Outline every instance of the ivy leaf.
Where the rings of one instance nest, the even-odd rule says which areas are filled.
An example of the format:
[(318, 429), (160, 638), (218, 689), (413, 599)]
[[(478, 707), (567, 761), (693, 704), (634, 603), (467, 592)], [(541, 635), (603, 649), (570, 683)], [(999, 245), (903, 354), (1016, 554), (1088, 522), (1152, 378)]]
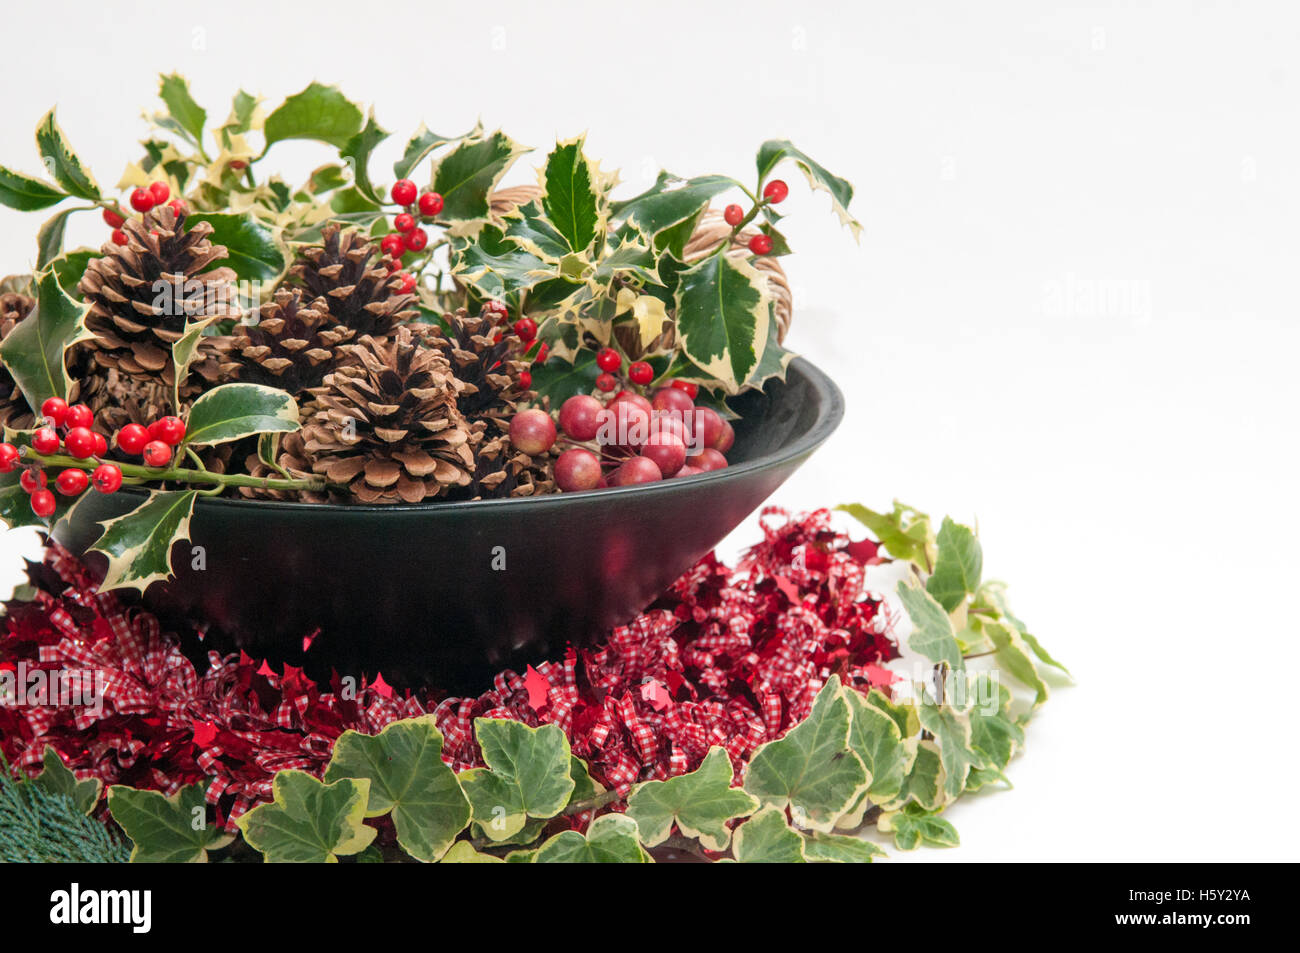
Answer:
[(595, 239), (600, 225), (599, 203), (600, 199), (591, 167), (582, 150), (585, 141), (579, 138), (558, 144), (548, 157), (543, 176), (544, 192), (542, 203), (548, 217), (574, 252), (586, 251)]
[(736, 829), (733, 844), (733, 853), (738, 863), (806, 863), (804, 839), (788, 825), (783, 811), (773, 807), (765, 807)]
[[(969, 714), (971, 730), (971, 747), (984, 757), (984, 767), (995, 767), (1000, 774), (1020, 747), (1024, 744), (1024, 730), (1004, 713), (1011, 702), (1010, 691), (985, 676), (982, 680), (983, 684), (996, 689), (997, 703), (993, 705), (979, 704), (974, 705)], [(972, 775), (978, 769), (972, 768)]]
[(102, 788), (102, 782), (97, 778), (78, 780), (73, 772), (66, 766), (58, 752), (53, 746), (47, 744), (43, 756), (43, 769), (40, 775), (32, 779), (32, 783), (53, 794), (63, 795), (69, 798), (80, 812), (88, 815), (94, 810), (99, 801)]
[(668, 838), (675, 823), (684, 836), (697, 838), (706, 849), (717, 851), (725, 850), (732, 836), (726, 822), (753, 813), (759, 806), (759, 801), (742, 790), (732, 788), (733, 772), (730, 759), (723, 747), (713, 746), (697, 770), (662, 781), (649, 781), (637, 786), (628, 799), (626, 814), (637, 822), (645, 846), (655, 846)]
[(104, 554), (108, 559), (108, 569), (100, 589), (135, 588), (143, 593), (153, 581), (170, 579), (172, 572), (170, 553), (174, 543), (189, 539), (189, 527), (197, 490), (178, 490), (174, 491), (154, 491), (144, 503), (128, 513), (102, 523), (105, 531), (89, 549)]
[(979, 630), (990, 638), (995, 648), (995, 659), (999, 666), (1015, 679), (1035, 692), (1034, 709), (1042, 704), (1049, 695), (1048, 687), (1041, 677), (1031, 654), (1032, 649), (1021, 633), (1003, 621), (980, 621)]
[(929, 810), (939, 807), (941, 800), (940, 793), (943, 782), (943, 770), (938, 746), (932, 740), (921, 740), (918, 745), (914, 760), (897, 798), (890, 806), (894, 808), (902, 807), (909, 802), (914, 802)]
[(850, 215), (847, 208), (853, 198), (853, 187), (848, 181), (833, 175), (787, 140), (770, 140), (763, 143), (759, 150), (756, 163), (760, 182), (765, 181), (778, 164), (786, 160), (794, 161), (813, 189), (825, 191), (831, 196), (833, 209), (842, 224), (850, 228), (855, 240), (859, 238), (863, 226)]
[(938, 745), (943, 773), (942, 789), (947, 801), (955, 800), (964, 790), (969, 771), (973, 768), (984, 766), (984, 758), (972, 748), (971, 720), (968, 712), (945, 703), (940, 705), (923, 704), (918, 707), (918, 714), (922, 727), (932, 735)]
[(154, 863), (207, 862), (209, 851), (222, 848), (233, 840), (233, 835), (226, 834), (208, 821), (205, 794), (208, 784), (206, 780), (200, 783), (185, 786), (169, 797), (153, 790), (139, 790), (123, 785), (111, 785), (108, 794), (108, 807), (113, 819), (127, 833), (134, 845), (130, 858), (132, 863)]
[(455, 137), (443, 136), (430, 131), (423, 123), (407, 143), (403, 155), (394, 165), (395, 178), (407, 178), (418, 164), (427, 156), (440, 147), (456, 140), (474, 137), (481, 137), (483, 131), (481, 125), (476, 125), (474, 129), (463, 136)]
[[(715, 175), (686, 179), (661, 171), (652, 187), (639, 195), (613, 206), (613, 213), (619, 219), (633, 224), (645, 234), (656, 240), (656, 247), (664, 247), (659, 241), (667, 230), (698, 218), (713, 197), (740, 184), (733, 178)], [(671, 249), (680, 259), (681, 248)]]
[(995, 581), (990, 581), (981, 585), (972, 604), (972, 609), (985, 609), (997, 619), (1011, 626), (1020, 636), (1038, 660), (1059, 670), (1069, 676), (1068, 669), (1048, 653), (1034, 636), (1029, 633), (1026, 624), (1011, 612), (1005, 594), (1005, 584)]
[(68, 145), (63, 132), (56, 121), (55, 110), (51, 109), (41, 120), (36, 131), (37, 148), (48, 171), (66, 193), (84, 199), (95, 200), (100, 198), (99, 188), (95, 180)]
[(886, 833), (893, 833), (896, 848), (909, 851), (915, 849), (922, 843), (937, 847), (954, 847), (959, 845), (959, 837), (952, 824), (933, 813), (925, 810), (914, 804), (909, 804), (901, 811), (883, 813), (878, 822), (879, 829)]
[(563, 831), (550, 839), (538, 849), (532, 859), (533, 863), (648, 863), (652, 860), (640, 845), (637, 823), (625, 814), (609, 813), (592, 820), (585, 836), (573, 830)]
[(936, 546), (929, 516), (895, 500), (892, 513), (888, 514), (879, 513), (859, 504), (848, 504), (837, 506), (837, 510), (848, 513), (868, 528), (895, 559), (913, 562), (928, 573), (934, 564)]
[(66, 193), (52, 185), (22, 173), (0, 166), (0, 204), (22, 211), (33, 211), (50, 207), (68, 197)]
[(483, 139), (477, 137), (464, 140), (442, 157), (433, 169), (432, 189), (443, 196), (444, 208), (437, 218), (464, 233), (487, 218), (490, 211), (489, 196), (507, 170), (524, 150), (498, 130)]
[(845, 690), (845, 695), (850, 705), (852, 717), (848, 745), (861, 759), (870, 777), (867, 793), (871, 801), (878, 804), (891, 801), (899, 795), (910, 761), (909, 753), (904, 745), (899, 726), (893, 718), (872, 705), (857, 691)]
[(759, 364), (767, 341), (771, 315), (770, 300), (765, 277), (745, 259), (712, 253), (680, 274), (675, 295), (678, 334), (683, 352), (703, 370), (721, 382), (727, 391), (734, 393)]
[(289, 97), (264, 120), (263, 128), (266, 144), (263, 154), (276, 142), (292, 139), (306, 139), (322, 141), (342, 150), (362, 128), (363, 116), (360, 108), (350, 101), (335, 87), (312, 82), (306, 89)]
[(299, 426), (299, 410), (293, 397), (286, 392), (275, 388), (247, 383), (232, 383), (218, 386), (201, 395), (193, 404), (188, 412), (186, 443), (195, 446), (208, 446), (233, 441), (256, 433), (296, 431)]
[(196, 222), (207, 222), (214, 228), (210, 240), (213, 244), (225, 246), (229, 256), (222, 264), (231, 268), (241, 280), (271, 282), (279, 278), (288, 265), (286, 251), (278, 232), (257, 219), (251, 212), (241, 214), (206, 212), (192, 214), (187, 220), (187, 227)]
[(167, 106), (170, 117), (190, 136), (195, 144), (201, 144), (206, 120), (206, 111), (197, 104), (190, 93), (188, 81), (176, 73), (160, 77), (160, 88), (159, 95)]
[(810, 862), (853, 863), (871, 863), (875, 858), (886, 856), (886, 852), (877, 845), (863, 838), (840, 834), (811, 833), (803, 835), (803, 848), (806, 859)]
[(363, 823), (371, 783), (366, 779), (343, 779), (327, 785), (302, 770), (285, 769), (275, 774), (273, 781), (273, 802), (260, 805), (235, 820), (248, 844), (263, 854), (265, 862), (334, 863), (340, 856), (359, 853), (372, 842), (378, 830)]
[(915, 652), (936, 663), (946, 662), (953, 671), (964, 671), (965, 662), (954, 634), (951, 619), (939, 604), (922, 588), (900, 581), (897, 588), (898, 595), (913, 624), (913, 631), (908, 639), (908, 645)]
[(493, 855), (476, 851), (469, 842), (461, 840), (455, 843), (441, 858), (440, 863), (480, 863), (489, 864), (506, 863), (502, 859)]
[(343, 778), (368, 779), (370, 783), (366, 817), (376, 817), (392, 812), (398, 843), (409, 854), (422, 862), (436, 862), (470, 821), (470, 807), (451, 769), (441, 759), (443, 738), (432, 715), (392, 722), (376, 736), (346, 730), (337, 740), (323, 780), (330, 782)]
[(472, 806), (474, 818), (489, 839), (499, 841), (509, 838), (523, 829), (528, 818), (547, 818), (558, 814), (568, 803), (576, 785), (569, 771), (571, 754), (567, 738), (558, 726), (549, 724), (533, 728), (511, 720), (479, 718), (473, 723), (486, 767), (467, 770), (459, 775), (459, 781)]
[(780, 739), (760, 746), (752, 756), (744, 784), (745, 789), (765, 803), (780, 808), (790, 807), (799, 826), (828, 833), (833, 830), (835, 820), (856, 802), (870, 780), (862, 761), (849, 747), (851, 710), (837, 676), (832, 676), (818, 694), (808, 717)]
[(44, 223), (38, 231), (37, 240), (38, 252), (36, 266), (38, 270), (43, 270), (62, 253), (67, 222), (68, 218), (78, 209), (73, 208), (63, 210)]
[(926, 589), (945, 610), (950, 613), (970, 594), (975, 593), (978, 587), (982, 570), (982, 547), (972, 530), (945, 517), (937, 537), (937, 554), (933, 573), (926, 583)]
[(389, 133), (378, 125), (371, 110), (364, 128), (349, 140), (340, 150), (341, 157), (347, 161), (352, 170), (353, 181), (360, 192), (367, 198), (378, 205), (383, 203), (383, 199), (376, 191), (369, 178), (368, 167), (371, 154), (377, 145), (389, 137)]
[(30, 407), (39, 408), (47, 398), (55, 396), (66, 399), (70, 385), (65, 363), (65, 353), (70, 346), (91, 336), (83, 321), (88, 308), (75, 301), (64, 292), (53, 270), (47, 270), (39, 276), (36, 286), (37, 303), (33, 313), (16, 325), (0, 344), (0, 357), (18, 385)]

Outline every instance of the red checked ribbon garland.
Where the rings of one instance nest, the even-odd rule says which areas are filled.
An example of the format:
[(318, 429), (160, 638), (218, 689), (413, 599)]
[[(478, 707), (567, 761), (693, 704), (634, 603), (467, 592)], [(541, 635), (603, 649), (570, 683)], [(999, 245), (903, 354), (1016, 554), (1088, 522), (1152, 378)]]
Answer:
[[(473, 733), (473, 720), (484, 716), (560, 726), (597, 781), (624, 794), (637, 781), (670, 777), (695, 769), (713, 744), (728, 750), (740, 781), (752, 751), (806, 718), (818, 690), (832, 673), (859, 687), (888, 685), (893, 676), (880, 664), (898, 655), (892, 636), (895, 620), (879, 597), (864, 590), (865, 566), (878, 562), (875, 543), (855, 542), (832, 529), (826, 509), (795, 518), (773, 507), (762, 513), (763, 539), (731, 570), (710, 554), (677, 580), (652, 606), (597, 647), (567, 650), (562, 660), (497, 674), (491, 689), (476, 698), (445, 698), (432, 709), (445, 739), (443, 758), (457, 771), (482, 764)], [(0, 668), (81, 674), (83, 684), (101, 678), (102, 705), (19, 704), (0, 696), (0, 744), (11, 763), (36, 771), (47, 745), (53, 745), (78, 775), (171, 793), (204, 777), (212, 779), (207, 795), (225, 824), (270, 796), (272, 776), (285, 768), (322, 774), (335, 740), (346, 729), (375, 734), (393, 720), (425, 714), (436, 696), (427, 691), (398, 695), (379, 677), (349, 694), (338, 679), (326, 690), (291, 665), (280, 672), (243, 654), (208, 653), (208, 670), (201, 675), (180, 648), (202, 639), (201, 619), (180, 634), (163, 633), (156, 617), (97, 590), (93, 576), (66, 551), (51, 540), (43, 564), (28, 565), (35, 593), (30, 601), (11, 601), (0, 642)]]

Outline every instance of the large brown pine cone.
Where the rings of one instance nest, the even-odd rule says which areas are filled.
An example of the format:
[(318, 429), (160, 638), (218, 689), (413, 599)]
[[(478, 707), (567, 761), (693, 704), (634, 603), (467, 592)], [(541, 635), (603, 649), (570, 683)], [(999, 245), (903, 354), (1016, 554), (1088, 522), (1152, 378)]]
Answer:
[(416, 316), (415, 296), (398, 292), (399, 281), (388, 274), (378, 247), (354, 229), (343, 230), (337, 223), (324, 226), (322, 244), (305, 247), (290, 269), (287, 281), (292, 286), (303, 289), (311, 299), (310, 306), (319, 310), (323, 307), (316, 299), (324, 299), (323, 309), (331, 315), (335, 323), (343, 325), (359, 336), (368, 335), (378, 338), (390, 336), (395, 328)]
[(214, 340), (220, 353), (219, 373), (222, 380), (247, 382), (279, 388), (297, 396), (310, 388), (318, 387), (340, 357), (339, 347), (354, 338), (354, 331), (336, 322), (327, 309), (308, 307), (300, 290), (281, 288), (274, 294), (274, 300), (262, 305), (257, 324), (239, 324), (231, 335)]

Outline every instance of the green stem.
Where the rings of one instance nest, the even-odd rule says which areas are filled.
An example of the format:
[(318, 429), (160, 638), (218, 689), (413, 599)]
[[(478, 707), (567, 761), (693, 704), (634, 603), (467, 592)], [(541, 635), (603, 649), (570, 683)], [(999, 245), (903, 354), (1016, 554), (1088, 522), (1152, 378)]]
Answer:
[[(113, 461), (123, 474), (124, 482), (141, 483), (150, 482), (211, 483), (216, 485), (216, 493), (227, 487), (238, 486), (280, 490), (323, 490), (328, 485), (324, 478), (298, 479), (282, 479), (258, 477), (242, 474), (223, 474), (200, 469), (195, 469), (173, 466), (161, 469)], [(93, 458), (87, 460), (61, 455), (44, 455), (33, 452), (29, 446), (23, 454), (23, 460), (45, 466), (70, 467), (91, 470), (101, 462)]]

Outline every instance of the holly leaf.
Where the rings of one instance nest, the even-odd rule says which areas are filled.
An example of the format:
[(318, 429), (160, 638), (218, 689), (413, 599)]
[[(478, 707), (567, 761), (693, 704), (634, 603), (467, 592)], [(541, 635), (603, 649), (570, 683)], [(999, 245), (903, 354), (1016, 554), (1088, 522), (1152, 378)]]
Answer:
[(479, 718), (473, 723), (486, 767), (470, 769), (459, 774), (459, 781), (472, 806), (472, 815), (490, 841), (502, 841), (520, 832), (529, 818), (547, 818), (556, 815), (568, 804), (576, 785), (570, 773), (571, 754), (567, 738), (557, 725), (545, 725), (535, 728), (505, 719)]
[(574, 252), (585, 252), (594, 241), (600, 227), (600, 196), (591, 167), (582, 150), (584, 141), (581, 137), (558, 144), (548, 157), (542, 179), (544, 190), (542, 205), (550, 221), (565, 239)]
[(204, 330), (215, 318), (190, 322), (182, 336), (172, 344), (172, 356), (174, 368), (174, 381), (171, 395), (174, 408), (182, 408), (180, 393), (188, 375), (189, 368), (197, 354)]
[(36, 266), (38, 270), (44, 269), (56, 258), (62, 254), (67, 222), (69, 217), (79, 209), (71, 208), (60, 212), (44, 223), (38, 231), (37, 240), (38, 252)]
[(56, 121), (55, 110), (51, 109), (41, 120), (36, 131), (36, 140), (38, 151), (47, 170), (66, 193), (83, 199), (94, 200), (100, 198), (99, 188), (95, 180), (69, 146), (62, 130)]
[(768, 338), (759, 362), (745, 383), (747, 388), (761, 389), (768, 380), (775, 378), (785, 381), (789, 364), (796, 355), (782, 346), (779, 340), (779, 325), (775, 318), (775, 303), (771, 302), (772, 309), (768, 325)]
[(551, 838), (538, 849), (532, 859), (533, 863), (648, 863), (652, 860), (640, 845), (637, 823), (625, 814), (609, 813), (592, 820), (585, 836), (574, 830), (564, 831)]
[(846, 690), (845, 694), (851, 709), (851, 724), (849, 736), (849, 746), (862, 761), (870, 777), (867, 795), (873, 803), (885, 803), (897, 797), (910, 764), (910, 756), (904, 744), (899, 725), (892, 717), (873, 706), (857, 691)]
[(445, 206), (437, 218), (463, 234), (487, 219), (490, 211), (489, 195), (512, 164), (525, 150), (503, 133), (497, 131), (485, 137), (475, 137), (464, 140), (440, 158), (433, 170), (432, 189), (443, 196)]
[(929, 516), (895, 500), (892, 513), (888, 514), (879, 513), (859, 504), (846, 504), (835, 507), (840, 511), (847, 512), (870, 530), (894, 558), (915, 563), (924, 571), (929, 572), (936, 559), (936, 545)]
[(901, 850), (913, 850), (923, 843), (937, 847), (954, 847), (959, 845), (959, 836), (951, 823), (913, 803), (898, 812), (887, 812), (881, 815), (878, 823), (879, 831), (893, 834), (896, 847)]
[(541, 398), (550, 397), (551, 407), (558, 407), (572, 395), (592, 393), (595, 389), (595, 381), (600, 372), (596, 364), (596, 354), (594, 350), (584, 348), (577, 353), (572, 364), (556, 360), (533, 368), (533, 388)]
[(230, 213), (206, 212), (192, 214), (186, 221), (187, 228), (198, 222), (207, 222), (214, 228), (209, 241), (227, 248), (228, 256), (221, 264), (233, 269), (240, 280), (271, 282), (279, 278), (287, 268), (288, 258), (278, 230), (270, 227), (260, 221), (250, 211), (242, 214)]
[(736, 829), (733, 841), (733, 854), (738, 863), (806, 863), (804, 839), (787, 824), (784, 812), (774, 807), (765, 807)]
[(32, 211), (47, 208), (56, 204), (68, 197), (67, 193), (44, 181), (10, 169), (0, 166), (0, 204), (22, 211)]
[(393, 166), (396, 178), (407, 178), (418, 164), (427, 156), (440, 147), (456, 140), (481, 136), (483, 131), (481, 125), (476, 125), (474, 129), (463, 136), (455, 137), (444, 136), (430, 131), (423, 123), (408, 142), (402, 156)]
[(144, 503), (122, 516), (103, 522), (104, 532), (90, 548), (108, 558), (108, 570), (100, 588), (104, 591), (121, 588), (133, 588), (144, 592), (153, 581), (169, 579), (172, 575), (170, 553), (174, 543), (189, 539), (189, 528), (197, 490), (179, 490), (175, 491), (154, 491)]
[(132, 863), (202, 863), (208, 861), (208, 852), (222, 848), (233, 840), (233, 835), (227, 834), (208, 821), (205, 794), (208, 784), (206, 780), (197, 784), (187, 785), (168, 797), (157, 791), (136, 789), (122, 785), (112, 785), (108, 792), (108, 811), (134, 844), (130, 858)]
[(740, 789), (732, 788), (733, 772), (730, 759), (723, 747), (713, 746), (697, 770), (662, 781), (649, 781), (637, 786), (628, 799), (626, 814), (636, 821), (644, 844), (650, 848), (669, 838), (674, 823), (684, 836), (697, 838), (706, 849), (720, 851), (727, 849), (731, 834), (727, 821), (752, 814), (759, 806), (758, 800)]
[(459, 281), (470, 286), (483, 298), (501, 298), (532, 287), (553, 274), (548, 263), (513, 241), (507, 239), (501, 229), (494, 225), (486, 224), (475, 237), (454, 236), (451, 240), (452, 275)]
[(861, 759), (849, 747), (851, 710), (837, 676), (832, 676), (818, 694), (808, 717), (780, 739), (760, 746), (752, 756), (744, 784), (745, 790), (759, 798), (764, 804), (791, 810), (799, 826), (830, 833), (836, 819), (853, 805), (868, 785), (870, 779)]
[(827, 192), (831, 197), (833, 210), (842, 224), (848, 227), (856, 240), (860, 237), (862, 226), (847, 210), (853, 196), (853, 187), (848, 181), (833, 175), (787, 140), (770, 140), (763, 143), (758, 152), (756, 163), (760, 182), (765, 182), (777, 165), (786, 160), (794, 161), (813, 189)]
[(78, 780), (73, 772), (66, 766), (57, 750), (51, 745), (46, 745), (43, 756), (43, 771), (30, 782), (49, 792), (66, 796), (71, 800), (78, 810), (85, 814), (89, 815), (98, 804), (102, 788), (102, 782), (97, 778)]
[(335, 863), (339, 857), (359, 853), (373, 841), (378, 830), (363, 824), (371, 783), (366, 779), (343, 779), (327, 784), (300, 770), (286, 769), (276, 773), (273, 780), (273, 802), (262, 804), (236, 819), (236, 823), (248, 844), (263, 854), (264, 862)]
[(729, 393), (735, 393), (760, 363), (768, 337), (771, 315), (770, 300), (765, 277), (746, 259), (712, 253), (681, 273), (674, 297), (680, 346), (690, 360), (721, 383)]
[(680, 258), (685, 239), (680, 233), (674, 241), (666, 241), (666, 233), (680, 225), (684, 233), (686, 222), (694, 223), (713, 197), (731, 188), (740, 186), (739, 182), (727, 176), (711, 175), (686, 179), (661, 171), (650, 189), (628, 200), (613, 204), (613, 214), (619, 219), (634, 225), (653, 240), (657, 248), (667, 248)]
[(951, 619), (939, 604), (922, 588), (900, 581), (897, 588), (898, 595), (913, 624), (913, 630), (908, 639), (908, 645), (915, 652), (936, 663), (946, 662), (953, 671), (964, 671), (965, 662), (953, 630)]
[(871, 863), (875, 858), (886, 856), (886, 852), (877, 845), (862, 838), (840, 834), (814, 833), (802, 835), (805, 858), (810, 862), (851, 863)]
[(472, 810), (452, 771), (441, 759), (443, 738), (432, 715), (392, 722), (377, 735), (371, 736), (350, 730), (343, 733), (336, 742), (324, 778), (327, 783), (343, 778), (368, 779), (370, 783), (366, 817), (375, 817), (392, 813), (399, 845), (409, 854), (422, 862), (435, 862), (468, 824)]
[(92, 259), (100, 256), (100, 252), (90, 248), (82, 247), (64, 252), (49, 262), (49, 267), (54, 273), (59, 285), (69, 297), (78, 302), (82, 301), (81, 295), (77, 290), (77, 286), (84, 274), (87, 266)]
[(975, 593), (978, 587), (982, 570), (982, 547), (972, 530), (945, 517), (937, 537), (937, 554), (933, 572), (926, 583), (926, 589), (945, 610), (950, 613), (970, 594)]
[(442, 857), (439, 863), (478, 863), (491, 864), (506, 863), (502, 859), (493, 855), (476, 851), (468, 841), (457, 841)]
[(91, 336), (84, 323), (87, 307), (75, 301), (65, 293), (52, 270), (47, 270), (38, 277), (35, 291), (37, 302), (33, 313), (15, 326), (0, 344), (0, 357), (18, 385), (30, 407), (39, 408), (48, 397), (58, 396), (66, 399), (70, 385), (65, 363), (65, 354), (69, 347)]
[(168, 107), (168, 113), (178, 126), (186, 132), (195, 144), (201, 144), (206, 120), (206, 112), (192, 97), (187, 80), (177, 74), (160, 77), (160, 97)]
[(254, 434), (269, 432), (290, 432), (299, 429), (299, 410), (293, 397), (286, 392), (275, 388), (247, 383), (232, 383), (218, 386), (201, 395), (190, 408), (186, 422), (186, 443), (195, 446), (209, 446), (232, 441)]
[(388, 138), (389, 133), (376, 123), (372, 109), (364, 127), (341, 148), (340, 155), (348, 164), (352, 171), (352, 177), (357, 189), (368, 199), (378, 205), (383, 203), (383, 199), (376, 191), (369, 177), (368, 166), (371, 154), (378, 144)]
[(360, 108), (350, 101), (335, 87), (312, 82), (306, 89), (289, 97), (264, 120), (263, 129), (266, 144), (263, 154), (276, 142), (292, 139), (308, 139), (324, 142), (342, 150), (362, 128), (363, 116)]

